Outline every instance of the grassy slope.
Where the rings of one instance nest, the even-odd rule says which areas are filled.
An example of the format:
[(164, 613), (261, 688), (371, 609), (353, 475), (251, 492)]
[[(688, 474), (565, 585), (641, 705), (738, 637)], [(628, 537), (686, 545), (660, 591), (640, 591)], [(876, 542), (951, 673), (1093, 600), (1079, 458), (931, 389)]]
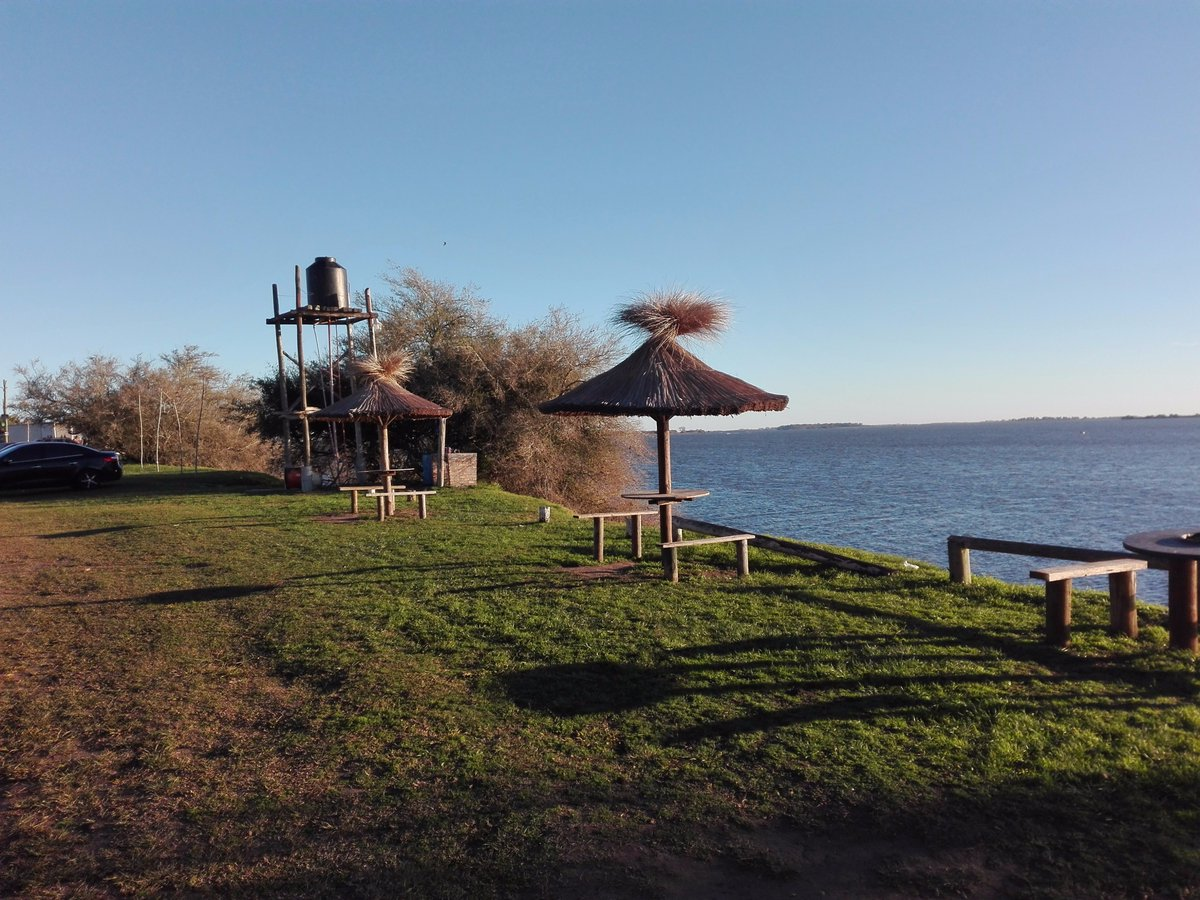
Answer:
[(1065, 653), (1040, 646), (1041, 590), (986, 582), (961, 589), (932, 567), (872, 580), (752, 550), (752, 578), (733, 579), (729, 546), (687, 552), (681, 585), (662, 583), (654, 557), (620, 578), (584, 579), (571, 569), (589, 564), (590, 528), (558, 510), (548, 525), (534, 524), (539, 501), (485, 488), (439, 492), (424, 523), (407, 506), (389, 523), (323, 521), (346, 511), (345, 497), (264, 492), (253, 475), (137, 476), (92, 495), (45, 493), (0, 498), (6, 569), (0, 597), (0, 895), (44, 896), (205, 891), (262, 894), (619, 895), (789, 894), (1135, 896), (1199, 890), (1200, 730), (1195, 661), (1166, 650), (1160, 610), (1146, 610), (1138, 642), (1106, 637), (1103, 596), (1077, 595), (1074, 648)]

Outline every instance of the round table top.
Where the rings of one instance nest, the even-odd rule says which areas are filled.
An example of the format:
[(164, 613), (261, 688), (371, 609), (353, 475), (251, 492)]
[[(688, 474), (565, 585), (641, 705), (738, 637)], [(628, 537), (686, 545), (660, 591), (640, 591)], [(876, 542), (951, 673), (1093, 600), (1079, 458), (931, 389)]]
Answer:
[(623, 499), (640, 500), (652, 503), (661, 503), (691, 500), (709, 495), (709, 491), (700, 489), (674, 489), (668, 492), (633, 492), (620, 494)]
[(1189, 529), (1185, 528), (1143, 532), (1128, 536), (1123, 542), (1124, 547), (1133, 552), (1156, 556), (1175, 557), (1200, 558), (1200, 527)]

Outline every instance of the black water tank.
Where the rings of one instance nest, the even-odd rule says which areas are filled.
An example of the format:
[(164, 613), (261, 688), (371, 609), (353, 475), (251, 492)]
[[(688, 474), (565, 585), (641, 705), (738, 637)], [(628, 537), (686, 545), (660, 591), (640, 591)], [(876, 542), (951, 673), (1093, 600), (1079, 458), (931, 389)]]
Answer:
[(334, 257), (317, 257), (306, 270), (308, 301), (310, 306), (333, 309), (343, 309), (349, 306), (348, 278), (345, 268), (339, 265)]

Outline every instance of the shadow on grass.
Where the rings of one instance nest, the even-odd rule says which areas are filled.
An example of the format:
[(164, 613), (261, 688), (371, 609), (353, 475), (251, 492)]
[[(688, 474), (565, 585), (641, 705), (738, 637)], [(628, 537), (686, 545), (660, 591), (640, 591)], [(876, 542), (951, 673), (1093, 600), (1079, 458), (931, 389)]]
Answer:
[[(274, 523), (263, 522), (261, 516), (245, 515), (221, 516), (185, 519), (178, 522), (165, 522), (142, 525), (126, 524), (51, 533), (39, 535), (40, 539), (49, 540), (88, 537), (113, 534), (144, 529), (177, 527), (184, 525), (204, 525), (214, 528), (231, 528), (264, 527)], [(254, 521), (244, 522), (232, 521), (231, 520), (249, 519)]]
[(279, 585), (269, 584), (243, 585), (220, 586), (163, 591), (145, 595), (141, 597), (106, 599), (65, 601), (41, 604), (29, 604), (0, 607), (0, 614), (22, 611), (61, 608), (97, 606), (115, 604), (153, 605), (168, 605), (240, 599), (274, 590)]
[(137, 530), (155, 526), (139, 525), (117, 525), (112, 526), (61, 532), (40, 535), (39, 537), (45, 540), (86, 537), (118, 533)]
[[(160, 892), (273, 897), (610, 897), (622, 900), (651, 896), (750, 897), (834, 896), (839, 897), (1185, 897), (1200, 887), (1200, 857), (1186, 827), (1200, 798), (1194, 771), (1159, 771), (1057, 780), (1006, 780), (968, 792), (946, 792), (900, 802), (876, 795), (834, 798), (791, 806), (787, 812), (751, 825), (719, 814), (700, 820), (661, 816), (661, 786), (613, 785), (571, 793), (573, 817), (551, 815), (571, 787), (552, 783), (537, 793), (504, 774), (444, 773), (435, 787), (382, 773), (386, 789), (351, 794), (338, 788), (269, 796), (250, 786), (240, 802), (180, 821), (171, 841), (149, 832), (155, 819), (60, 825), (51, 852), (31, 853), (27, 838), (0, 845), (0, 892), (7, 896), (94, 892), (94, 885), (117, 881), (156, 886)], [(84, 853), (99, 832), (111, 843), (106, 853)]]
[[(1044, 714), (1049, 708), (1068, 704), (1072, 709), (1135, 710), (1159, 705), (1165, 697), (1190, 698), (1198, 694), (1194, 666), (1161, 665), (1165, 652), (1156, 647), (1086, 657), (1041, 644), (1039, 632), (1009, 637), (981, 627), (954, 625), (855, 601), (852, 597), (813, 596), (781, 587), (788, 598), (839, 613), (843, 622), (862, 621), (869, 627), (842, 634), (782, 635), (666, 650), (655, 664), (601, 660), (538, 667), (505, 675), (501, 680), (510, 698), (520, 706), (562, 716), (619, 713), (653, 706), (674, 698), (722, 697), (728, 710), (755, 709), (750, 715), (718, 715), (708, 721), (678, 720), (676, 729), (662, 733), (663, 745), (678, 745), (817, 722), (866, 721), (887, 718), (932, 722), (973, 716), (989, 709)], [(858, 657), (849, 673), (829, 678), (821, 661), (833, 656), (844, 659), (848, 651)]]

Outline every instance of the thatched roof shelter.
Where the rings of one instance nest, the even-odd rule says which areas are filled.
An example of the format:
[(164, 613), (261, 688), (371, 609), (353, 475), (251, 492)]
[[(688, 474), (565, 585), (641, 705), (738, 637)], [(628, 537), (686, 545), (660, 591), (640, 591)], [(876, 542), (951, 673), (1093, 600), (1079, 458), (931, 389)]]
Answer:
[[(390, 453), (388, 442), (388, 426), (394, 421), (412, 419), (446, 419), (454, 412), (409, 391), (400, 384), (411, 370), (411, 364), (406, 357), (398, 354), (384, 358), (368, 357), (353, 364), (351, 368), (354, 375), (365, 382), (363, 386), (345, 398), (321, 409), (312, 414), (311, 418), (332, 421), (372, 421), (378, 424), (380, 436), (380, 468), (385, 486), (391, 486)], [(439, 432), (439, 460), (444, 459), (444, 427)]]
[(393, 421), (400, 419), (446, 418), (452, 415), (452, 411), (409, 391), (391, 379), (379, 379), (368, 383), (350, 395), (312, 414), (312, 418), (324, 420), (351, 421)]
[(775, 411), (784, 409), (789, 399), (784, 395), (769, 393), (733, 376), (711, 368), (676, 342), (649, 339), (620, 364), (539, 407), (543, 413), (563, 415), (584, 415), (661, 416), (733, 415), (751, 411)]
[[(674, 290), (648, 293), (619, 309), (614, 319), (625, 328), (648, 333), (647, 339), (623, 362), (538, 407), (543, 413), (559, 415), (595, 415), (648, 416), (656, 421), (660, 495), (672, 494), (669, 434), (669, 419), (677, 415), (732, 415), (753, 411), (778, 411), (785, 408), (789, 399), (784, 395), (769, 393), (731, 375), (712, 369), (677, 343), (680, 337), (712, 339), (726, 327), (729, 319), (728, 307), (719, 300), (692, 292)], [(664, 541), (670, 540), (672, 524), (671, 503), (660, 505), (660, 523)]]

